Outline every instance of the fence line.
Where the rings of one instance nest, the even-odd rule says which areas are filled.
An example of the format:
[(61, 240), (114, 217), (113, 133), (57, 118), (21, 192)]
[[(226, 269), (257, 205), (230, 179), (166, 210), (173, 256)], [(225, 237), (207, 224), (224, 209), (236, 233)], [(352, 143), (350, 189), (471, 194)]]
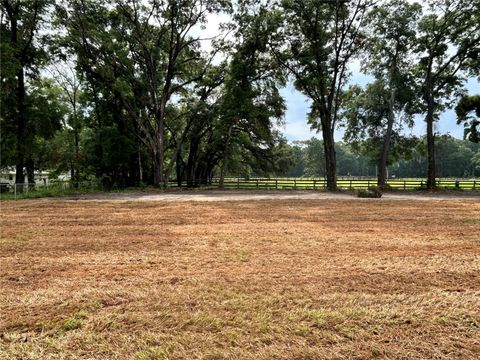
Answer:
[[(299, 190), (313, 190), (326, 189), (327, 186), (326, 179), (318, 178), (306, 179), (300, 178), (224, 178), (224, 189), (271, 189), (280, 190), (284, 189)], [(441, 179), (436, 182), (438, 188), (446, 189), (480, 190), (480, 181), (476, 180)], [(339, 178), (336, 185), (340, 189), (347, 189), (349, 190), (370, 188), (378, 185), (376, 179), (351, 179)], [(401, 190), (413, 190), (426, 188), (427, 181), (422, 179), (418, 180), (392, 180), (387, 181), (387, 185), (392, 189)], [(201, 187), (205, 185), (215, 187), (219, 186), (219, 178), (212, 178), (212, 179), (200, 181)], [(178, 187), (177, 180), (169, 182), (169, 186)], [(187, 183), (183, 181), (180, 186), (186, 187)]]
[[(229, 177), (224, 179), (224, 189), (241, 189), (246, 190), (250, 189), (277, 190), (325, 190), (327, 186), (326, 179), (321, 178), (236, 178)], [(12, 184), (15, 200), (21, 193), (27, 197), (32, 193), (45, 189), (49, 189), (63, 191), (74, 189), (83, 190), (104, 190), (100, 182), (92, 181), (75, 183), (68, 181), (60, 181), (43, 184), (39, 183), (34, 184), (24, 183)], [(439, 179), (436, 186), (441, 189), (480, 190), (480, 180), (443, 179)], [(367, 189), (377, 185), (377, 179), (342, 178), (338, 178), (337, 183), (338, 188), (344, 190)], [(387, 182), (391, 189), (398, 190), (414, 190), (426, 188), (426, 180), (421, 179), (409, 180), (397, 180), (392, 179)], [(202, 186), (206, 186), (218, 188), (220, 183), (219, 178), (213, 178), (207, 180), (199, 181)], [(171, 180), (168, 187), (178, 187), (177, 180)], [(187, 187), (187, 182), (183, 181), (179, 187)]]

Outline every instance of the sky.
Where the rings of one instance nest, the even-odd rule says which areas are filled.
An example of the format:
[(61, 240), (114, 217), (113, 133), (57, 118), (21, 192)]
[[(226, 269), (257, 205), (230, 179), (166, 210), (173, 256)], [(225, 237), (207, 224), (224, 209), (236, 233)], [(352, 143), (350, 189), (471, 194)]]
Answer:
[[(285, 100), (287, 108), (284, 121), (285, 125), (281, 126), (280, 129), (288, 141), (296, 141), (307, 140), (313, 137), (322, 138), (321, 134), (311, 130), (307, 122), (307, 115), (309, 111), (310, 102), (304, 95), (296, 90), (292, 83), (288, 83), (286, 87), (280, 91)], [(449, 134), (457, 138), (463, 138), (463, 125), (456, 125), (456, 116), (454, 110), (449, 110), (441, 114), (440, 118), (436, 125), (436, 131), (442, 134)], [(227, 15), (223, 14), (210, 14), (206, 28), (201, 30), (201, 37), (207, 38), (215, 36), (219, 34), (219, 25), (229, 20)], [(365, 74), (360, 71), (360, 62), (354, 62), (351, 67), (352, 73), (349, 84), (358, 84), (363, 86), (372, 81), (372, 77)], [(426, 124), (423, 119), (422, 115), (416, 117), (414, 128), (406, 130), (407, 134), (421, 136), (426, 134)], [(480, 94), (480, 84), (478, 79), (472, 78), (466, 82), (465, 87), (469, 94)], [(343, 132), (341, 128), (336, 130), (335, 135), (335, 141), (341, 141), (343, 136)], [(205, 51), (212, 50), (208, 41), (201, 44)], [(413, 3), (416, 0), (408, 0)]]
[[(307, 122), (307, 115), (309, 111), (310, 102), (303, 94), (294, 89), (293, 85), (289, 84), (286, 88), (282, 89), (281, 94), (286, 99), (287, 110), (285, 116), (285, 125), (281, 127), (281, 131), (289, 141), (306, 140), (315, 137), (322, 139), (321, 134), (311, 130)], [(441, 114), (440, 118), (436, 126), (436, 131), (442, 134), (449, 134), (457, 138), (463, 138), (463, 125), (456, 125), (456, 116), (454, 110), (449, 110)], [(414, 128), (406, 132), (409, 134), (419, 136), (426, 134), (426, 124), (421, 116), (417, 116)], [(350, 83), (353, 84), (365, 85), (373, 79), (357, 70), (353, 70)], [(466, 84), (466, 88), (469, 94), (480, 94), (480, 84), (477, 79), (471, 78)], [(336, 141), (341, 141), (343, 136), (343, 129), (336, 129), (335, 136)]]

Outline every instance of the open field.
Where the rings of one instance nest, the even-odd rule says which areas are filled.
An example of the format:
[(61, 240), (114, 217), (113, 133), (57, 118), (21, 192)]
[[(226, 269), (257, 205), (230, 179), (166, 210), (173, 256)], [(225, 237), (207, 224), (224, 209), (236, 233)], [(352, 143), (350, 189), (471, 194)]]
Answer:
[(311, 199), (290, 198), (249, 201), (122, 201), (29, 200), (1, 201), (0, 280), (0, 359), (369, 359), (478, 359), (480, 351), (480, 201), (471, 199), (375, 200), (340, 197)]

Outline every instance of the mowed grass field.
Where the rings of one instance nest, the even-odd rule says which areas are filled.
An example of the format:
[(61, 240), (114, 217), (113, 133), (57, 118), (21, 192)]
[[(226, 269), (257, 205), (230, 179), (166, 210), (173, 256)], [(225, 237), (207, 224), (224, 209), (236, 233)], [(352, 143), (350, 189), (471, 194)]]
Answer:
[(5, 201), (1, 203), (0, 276), (0, 359), (408, 359), (478, 359), (480, 355), (480, 202), (464, 200), (432, 201), (398, 200), (325, 200), (277, 200), (202, 202), (140, 202), (40, 200)]

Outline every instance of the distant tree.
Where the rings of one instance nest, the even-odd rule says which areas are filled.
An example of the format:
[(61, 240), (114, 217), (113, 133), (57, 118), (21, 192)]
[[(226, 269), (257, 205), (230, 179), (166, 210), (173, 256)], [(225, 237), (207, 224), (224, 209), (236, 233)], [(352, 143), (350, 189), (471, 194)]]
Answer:
[(449, 135), (443, 135), (437, 138), (437, 146), (436, 159), (439, 177), (445, 177), (449, 178), (458, 177), (468, 177), (473, 175), (473, 165), (472, 160), (474, 153), (466, 144), (466, 142), (458, 139), (456, 139)]
[(60, 62), (57, 58), (57, 64), (51, 66), (50, 73), (56, 84), (61, 88), (62, 92), (61, 96), (68, 107), (68, 114), (63, 124), (64, 130), (68, 135), (63, 139), (67, 140), (63, 147), (71, 150), (69, 155), (69, 169), (74, 186), (77, 187), (80, 180), (80, 135), (83, 125), (83, 118), (84, 104), (81, 100), (82, 92), (81, 88), (82, 82), (75, 69), (73, 62), (69, 61)]
[[(393, 97), (384, 80), (377, 80), (363, 88), (357, 85), (351, 86), (344, 96), (344, 105), (342, 116), (345, 122), (345, 129), (344, 138), (352, 147), (358, 153), (368, 157), (377, 166), (377, 182), (379, 186), (385, 185), (387, 177), (387, 165), (391, 165), (410, 152), (412, 144), (415, 140), (403, 135), (403, 128), (413, 126), (413, 115), (408, 107), (413, 100), (413, 92), (409, 88), (397, 86)], [(390, 103), (391, 100), (396, 101), (392, 110)]]
[(324, 148), (323, 141), (313, 137), (311, 139), (304, 141), (305, 146), (304, 151), (304, 172), (305, 176), (310, 177), (324, 177), (326, 172), (325, 169), (325, 161)]
[(288, 170), (285, 174), (285, 176), (290, 177), (300, 177), (304, 176), (305, 172), (305, 161), (303, 151), (304, 143), (300, 141), (294, 141), (291, 146), (291, 150), (292, 164)]
[(375, 163), (367, 156), (361, 152), (357, 151), (357, 149), (350, 144), (343, 143), (339, 141), (336, 145), (338, 156), (338, 176), (358, 176), (369, 177), (375, 175)]
[[(456, 139), (449, 135), (442, 135), (437, 138), (436, 153), (437, 172), (439, 177), (450, 177), (457, 178), (474, 176), (476, 173), (476, 161), (475, 155), (480, 148), (478, 144), (472, 143), (468, 141)], [(408, 155), (391, 166), (391, 171), (398, 177), (412, 177), (421, 178), (425, 177), (425, 171), (428, 159), (426, 151), (426, 139), (425, 137), (418, 140), (415, 146), (412, 142), (411, 149)]]
[(472, 174), (475, 176), (480, 176), (480, 148), (479, 148), (472, 158), (472, 165), (474, 173)]

